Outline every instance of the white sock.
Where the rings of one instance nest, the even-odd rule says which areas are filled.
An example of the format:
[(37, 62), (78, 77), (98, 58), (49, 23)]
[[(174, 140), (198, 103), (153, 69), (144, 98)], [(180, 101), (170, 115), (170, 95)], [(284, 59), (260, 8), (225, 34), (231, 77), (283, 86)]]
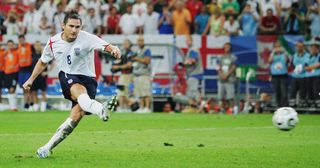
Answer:
[(16, 110), (17, 108), (17, 104), (16, 95), (14, 92), (13, 94), (9, 93), (8, 96), (9, 105), (11, 110)]
[(56, 132), (48, 142), (43, 146), (46, 148), (50, 150), (51, 150), (66, 138), (73, 130), (77, 125), (71, 118), (67, 118), (65, 122), (61, 124), (59, 128), (58, 128)]
[(32, 108), (34, 112), (35, 111), (39, 111), (39, 104), (33, 104)]
[(88, 94), (81, 94), (78, 98), (77, 100), (79, 104), (82, 109), (83, 110), (90, 113), (95, 114), (99, 116), (101, 114), (103, 107), (101, 103), (95, 100), (90, 98)]
[(41, 102), (40, 110), (41, 112), (45, 112), (46, 110), (47, 102)]

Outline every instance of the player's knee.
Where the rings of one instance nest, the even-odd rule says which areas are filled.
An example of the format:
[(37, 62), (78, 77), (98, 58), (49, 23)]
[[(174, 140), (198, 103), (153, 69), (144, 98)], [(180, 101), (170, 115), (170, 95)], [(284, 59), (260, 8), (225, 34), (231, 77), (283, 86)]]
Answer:
[(70, 91), (72, 99), (77, 100), (77, 99), (81, 94), (86, 93), (87, 93), (86, 89), (83, 85), (76, 83), (77, 84), (73, 84), (70, 89)]

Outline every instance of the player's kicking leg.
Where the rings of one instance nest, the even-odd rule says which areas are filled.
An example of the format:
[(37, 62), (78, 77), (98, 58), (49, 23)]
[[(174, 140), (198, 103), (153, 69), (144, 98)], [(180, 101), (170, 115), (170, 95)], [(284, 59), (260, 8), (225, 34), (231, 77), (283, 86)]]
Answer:
[(114, 96), (110, 99), (106, 101), (106, 102), (102, 104), (99, 102), (95, 100), (90, 98), (90, 93), (89, 89), (88, 92), (85, 87), (80, 84), (76, 83), (77, 84), (72, 85), (71, 90), (70, 88), (71, 96), (72, 100), (77, 100), (77, 102), (80, 106), (83, 111), (98, 115), (101, 120), (106, 121), (110, 118), (110, 112), (115, 110), (117, 104), (117, 100), (116, 96)]

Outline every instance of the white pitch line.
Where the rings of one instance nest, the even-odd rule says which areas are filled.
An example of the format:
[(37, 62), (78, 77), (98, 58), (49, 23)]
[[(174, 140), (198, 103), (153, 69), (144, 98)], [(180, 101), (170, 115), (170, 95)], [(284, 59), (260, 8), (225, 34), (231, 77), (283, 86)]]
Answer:
[[(123, 133), (137, 132), (150, 131), (205, 131), (222, 130), (233, 129), (241, 130), (265, 129), (277, 129), (273, 126), (260, 126), (258, 127), (227, 127), (201, 128), (185, 128), (165, 129), (148, 129), (140, 130), (142, 129), (124, 130), (115, 130), (95, 131), (86, 131), (74, 132), (77, 134), (92, 134), (99, 133), (97, 134), (106, 133), (120, 132)], [(51, 135), (55, 132), (47, 132), (45, 133), (0, 133), (0, 136), (16, 136), (25, 135), (23, 136), (30, 135), (28, 136), (37, 135)], [(299, 126), (299, 128), (311, 127), (314, 128), (320, 128), (320, 126), (315, 126), (309, 125), (311, 126)]]

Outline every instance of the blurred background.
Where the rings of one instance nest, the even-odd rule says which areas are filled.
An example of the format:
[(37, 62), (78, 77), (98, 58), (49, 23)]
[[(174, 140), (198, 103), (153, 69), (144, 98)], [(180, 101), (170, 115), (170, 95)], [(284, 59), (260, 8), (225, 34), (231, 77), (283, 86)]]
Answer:
[[(63, 98), (54, 61), (49, 65), (47, 70), (43, 73), (32, 93), (24, 93), (20, 86), (26, 79), (20, 78), (21, 74), (30, 74), (50, 36), (62, 31), (62, 23), (66, 12), (72, 9), (77, 10), (82, 19), (82, 30), (92, 33), (113, 44), (120, 46), (124, 59), (114, 60), (106, 53), (95, 52), (96, 77), (98, 81), (97, 92), (97, 99), (102, 100), (115, 94), (119, 95), (119, 106), (116, 112), (148, 113), (152, 112), (189, 113), (207, 113), (242, 114), (269, 112), (279, 107), (288, 106), (294, 107), (300, 112), (319, 113), (320, 71), (319, 39), (320, 31), (320, 0), (150, 0), (0, 0), (0, 41), (1, 45), (0, 56), (1, 88), (2, 92), (0, 110), (25, 111), (44, 111), (48, 109), (69, 110), (72, 105)], [(32, 58), (31, 62), (23, 63), (24, 58)], [(150, 63), (143, 63), (144, 58), (150, 59)], [(18, 73), (19, 75), (12, 80), (12, 75)], [(10, 69), (11, 65), (17, 66)]]

